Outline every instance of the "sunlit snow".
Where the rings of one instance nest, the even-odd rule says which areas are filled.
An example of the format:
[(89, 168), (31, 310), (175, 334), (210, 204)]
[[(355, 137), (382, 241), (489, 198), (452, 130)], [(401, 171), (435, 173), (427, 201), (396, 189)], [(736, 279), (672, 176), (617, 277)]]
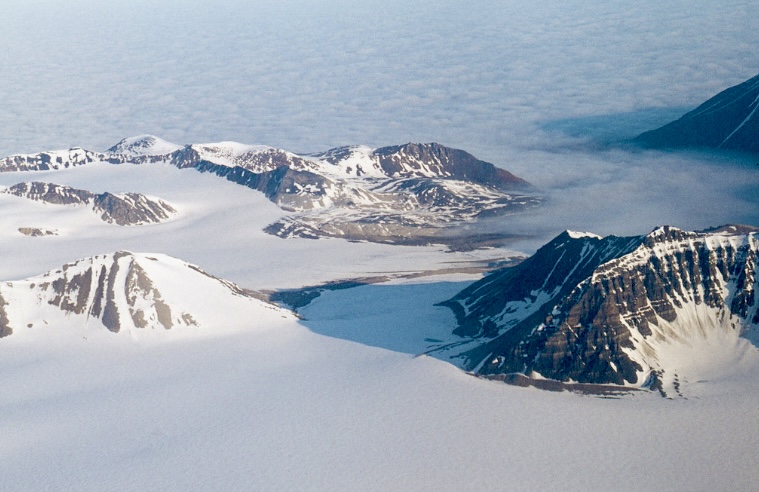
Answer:
[[(753, 490), (759, 481), (755, 458), (759, 443), (759, 359), (755, 342), (726, 331), (716, 338), (683, 335), (684, 326), (661, 326), (684, 339), (685, 345), (658, 344), (656, 350), (678, 368), (681, 393), (668, 400), (648, 391), (608, 398), (515, 387), (474, 377), (422, 351), (456, 341), (454, 315), (440, 303), (480, 276), (464, 269), (527, 254), (564, 229), (606, 234), (644, 234), (663, 223), (693, 230), (730, 222), (757, 223), (759, 178), (753, 157), (629, 150), (608, 145), (674, 119), (721, 90), (754, 75), (759, 58), (756, 2), (704, 0), (697, 5), (649, 0), (626, 3), (578, 0), (555, 2), (266, 2), (221, 1), (65, 2), (7, 0), (0, 40), (0, 156), (15, 155), (22, 164), (32, 153), (53, 149), (51, 160), (98, 161), (118, 139), (134, 156), (165, 155), (193, 142), (220, 142), (195, 148), (223, 155), (230, 166), (247, 154), (287, 149), (300, 155), (351, 144), (352, 158), (338, 169), (313, 153), (306, 161), (344, 179), (360, 166), (371, 177), (370, 150), (379, 146), (433, 141), (465, 150), (525, 178), (547, 194), (546, 204), (521, 218), (482, 226), (530, 236), (513, 248), (452, 252), (436, 247), (405, 247), (327, 239), (277, 238), (261, 231), (285, 213), (259, 193), (215, 177), (161, 163), (132, 166), (101, 162), (60, 170), (0, 173), (0, 187), (38, 180), (101, 193), (141, 193), (164, 200), (178, 211), (170, 221), (131, 228), (105, 223), (85, 208), (52, 206), (0, 193), (0, 292), (18, 329), (0, 340), (0, 490)], [(131, 250), (154, 267), (161, 293), (201, 322), (166, 331), (110, 333), (99, 320), (54, 309), (38, 289), (39, 277), (74, 261)], [(295, 288), (343, 279), (392, 277), (391, 281), (326, 291), (295, 315), (245, 297), (230, 299), (183, 269), (187, 262), (251, 291)], [(56, 234), (32, 238), (19, 230), (36, 228)], [(688, 324), (720, 322), (703, 311)]]

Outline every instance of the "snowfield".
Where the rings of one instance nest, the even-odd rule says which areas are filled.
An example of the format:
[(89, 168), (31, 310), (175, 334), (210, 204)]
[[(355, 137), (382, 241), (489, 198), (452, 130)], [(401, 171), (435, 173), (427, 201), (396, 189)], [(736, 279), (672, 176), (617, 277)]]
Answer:
[[(733, 374), (705, 383), (702, 398), (666, 400), (655, 394), (637, 394), (619, 399), (604, 399), (514, 387), (470, 377), (447, 363), (318, 335), (293, 321), (268, 331), (249, 330), (203, 339), (128, 340), (105, 333), (86, 339), (50, 334), (47, 340), (29, 341), (15, 335), (2, 340), (2, 455), (0, 479), (5, 490), (216, 490), (220, 489), (401, 490), (455, 490), (494, 487), (529, 489), (557, 488), (581, 490), (591, 487), (620, 490), (749, 490), (756, 484), (753, 449), (757, 449), (756, 410), (759, 400), (755, 383), (756, 362), (735, 367)], [(415, 306), (420, 315), (430, 309)], [(359, 305), (357, 322), (365, 312)]]
[[(173, 1), (5, 1), (0, 41), (0, 160), (1, 191), (22, 183), (51, 183), (97, 194), (140, 194), (174, 209), (164, 221), (123, 226), (102, 220), (90, 204), (47, 203), (0, 192), (0, 326), (11, 325), (14, 333), (0, 338), (0, 492), (287, 491), (759, 491), (759, 336), (682, 337), (682, 343), (654, 347), (680, 371), (668, 399), (653, 391), (596, 395), (523, 388), (472, 376), (442, 358), (458, 349), (454, 312), (438, 305), (480, 278), (484, 267), (525, 257), (567, 228), (576, 237), (643, 234), (664, 223), (691, 231), (733, 222), (759, 226), (759, 170), (755, 156), (633, 150), (616, 144), (678, 118), (720, 91), (755, 75), (759, 61), (756, 0), (510, 2), (400, 1), (371, 2)], [(431, 218), (449, 221), (451, 208), (395, 209), (396, 227), (383, 216), (383, 194), (411, 186), (424, 198), (482, 196), (468, 208), (518, 205), (459, 180), (428, 188), (402, 181), (385, 185), (373, 150), (407, 142), (435, 142), (465, 150), (530, 182), (540, 191), (540, 207), (463, 224), (470, 233), (507, 233), (512, 246), (464, 251), (435, 246), (403, 246), (338, 239), (339, 225), (370, 217), (384, 235), (412, 230)], [(324, 181), (292, 180), (288, 213), (261, 193), (220, 177), (238, 164), (270, 172), (283, 162), (323, 173)], [(355, 279), (356, 287), (333, 283), (295, 312), (266, 302), (268, 293)], [(217, 160), (219, 177), (152, 158), (181, 153)], [(113, 289), (99, 293), (86, 271), (95, 279), (103, 271), (114, 273)], [(323, 220), (301, 220), (311, 209), (343, 203)], [(501, 319), (537, 308), (517, 298)], [(332, 238), (306, 239), (317, 228), (332, 228)], [(278, 221), (287, 240), (262, 231)], [(377, 214), (357, 216), (354, 205), (375, 206)], [(119, 324), (103, 312), (110, 299), (117, 309)], [(141, 165), (107, 163), (116, 154)], [(426, 177), (437, 166), (415, 162)], [(677, 335), (688, 327), (666, 326)]]
[[(151, 224), (126, 228), (104, 223), (86, 209), (25, 201), (13, 196), (0, 194), (0, 235), (0, 268), (4, 280), (17, 280), (37, 275), (77, 259), (120, 250), (163, 253), (200, 266), (211, 274), (253, 289), (295, 288), (331, 280), (392, 272), (414, 272), (500, 259), (517, 253), (512, 251), (486, 250), (444, 253), (444, 247), (410, 247), (348, 242), (337, 239), (316, 240), (293, 238), (285, 240), (263, 233), (261, 229), (285, 214), (260, 193), (209, 174), (202, 174), (190, 169), (178, 169), (168, 164), (116, 165), (98, 163), (59, 171), (0, 173), (0, 186), (11, 186), (19, 182), (37, 181), (50, 182), (96, 192), (137, 192), (164, 200), (178, 210), (171, 221), (159, 225)], [(18, 228), (31, 226), (59, 230), (56, 237), (30, 238), (19, 233)], [(35, 261), (17, 261), (21, 251), (25, 258)]]
[[(450, 364), (421, 354), (428, 346), (455, 341), (453, 313), (433, 304), (449, 298), (479, 275), (443, 274), (448, 268), (516, 255), (507, 249), (454, 253), (431, 247), (395, 247), (335, 240), (278, 239), (260, 229), (282, 212), (256, 192), (210, 176), (165, 165), (129, 166), (104, 164), (50, 172), (0, 174), (2, 186), (37, 179), (98, 191), (118, 187), (164, 199), (176, 206), (177, 216), (167, 223), (125, 227), (104, 223), (80, 207), (52, 206), (0, 194), (0, 268), (7, 281), (33, 277), (77, 259), (125, 249), (157, 252), (138, 255), (139, 262), (154, 266), (150, 277), (166, 299), (202, 312), (203, 330), (182, 325), (166, 331), (157, 325), (150, 337), (134, 330), (112, 334), (95, 319), (83, 328), (81, 315), (58, 313), (0, 340), (1, 359), (0, 485), (6, 490), (207, 490), (211, 489), (416, 490), (453, 490), (481, 488), (650, 489), (750, 489), (756, 482), (753, 451), (759, 447), (757, 370), (759, 363), (756, 347), (747, 343), (741, 354), (712, 354), (724, 362), (690, 387), (689, 397), (669, 400), (645, 391), (611, 399), (514, 387), (469, 376)], [(442, 273), (322, 293), (295, 317), (285, 311), (269, 320), (211, 298), (208, 286), (194, 292), (195, 277), (184, 276), (184, 263), (161, 255), (166, 254), (198, 265), (206, 271), (250, 289), (297, 287), (343, 278), (436, 270)], [(56, 228), (59, 236), (27, 237), (16, 230), (25, 225)]]

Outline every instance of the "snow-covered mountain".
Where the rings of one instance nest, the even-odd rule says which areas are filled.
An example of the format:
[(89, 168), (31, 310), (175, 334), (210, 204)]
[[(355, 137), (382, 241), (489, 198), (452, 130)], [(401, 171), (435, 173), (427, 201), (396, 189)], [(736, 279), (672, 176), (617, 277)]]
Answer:
[(759, 267), (759, 233), (756, 228), (731, 226), (697, 233), (664, 226), (642, 237), (601, 237), (585, 233), (564, 232), (518, 266), (504, 269), (479, 280), (444, 304), (454, 309), (460, 325), (455, 332), (468, 342), (440, 349), (437, 354), (448, 354), (468, 370), (484, 376), (506, 378), (519, 374), (535, 379), (547, 378), (567, 382), (609, 384), (659, 389), (663, 392), (679, 391), (680, 385), (697, 373), (699, 364), (709, 365), (718, 354), (738, 356), (749, 340), (759, 345), (759, 308), (757, 274)]
[(354, 146), (342, 147), (310, 155), (322, 162), (326, 162), (339, 169), (347, 175), (366, 175), (382, 178), (409, 178), (413, 177), (442, 178), (454, 179), (492, 186), (501, 189), (514, 189), (530, 186), (527, 182), (503, 169), (498, 168), (486, 162), (477, 159), (465, 151), (449, 148), (436, 143), (424, 144), (409, 143), (404, 145), (383, 147), (375, 150), (365, 146)]
[(116, 163), (120, 162), (117, 155), (89, 151), (81, 148), (76, 147), (68, 150), (49, 151), (33, 154), (20, 154), (10, 156), (0, 159), (0, 172), (27, 171), (42, 171), (67, 168), (89, 164), (97, 162), (105, 162)]
[(173, 153), (182, 149), (182, 146), (171, 143), (152, 135), (147, 134), (123, 139), (118, 143), (107, 150), (108, 154), (131, 155), (135, 157), (143, 156), (164, 155)]
[(163, 200), (137, 193), (128, 193), (114, 194), (107, 192), (98, 194), (85, 190), (78, 189), (52, 183), (38, 182), (22, 182), (0, 191), (12, 195), (47, 204), (81, 206), (88, 208), (106, 222), (124, 226), (129, 225), (138, 225), (163, 222), (176, 213), (175, 209)]
[(260, 300), (254, 293), (246, 291), (232, 283), (212, 276), (195, 266), (162, 254), (133, 253), (123, 251), (82, 259), (37, 277), (0, 284), (0, 337), (20, 334), (43, 327), (72, 330), (86, 334), (88, 330), (107, 330), (114, 333), (126, 333), (136, 336), (142, 334), (189, 328), (197, 332), (209, 327), (247, 328), (275, 324), (281, 319), (295, 319), (292, 313)]
[(43, 170), (58, 169), (95, 163), (124, 164), (164, 163), (214, 174), (236, 183), (262, 192), (273, 202), (290, 214), (266, 228), (267, 232), (283, 237), (337, 237), (354, 240), (407, 244), (455, 244), (459, 247), (472, 247), (500, 239), (492, 235), (466, 234), (458, 226), (484, 216), (512, 214), (540, 205), (541, 199), (524, 180), (487, 162), (481, 161), (466, 152), (436, 144), (410, 144), (374, 149), (364, 146), (343, 147), (316, 154), (300, 155), (271, 147), (246, 145), (232, 142), (178, 146), (148, 134), (123, 140), (101, 154), (80, 149), (12, 156), (0, 160), (0, 171)]
[(657, 129), (643, 133), (633, 140), (647, 147), (656, 148), (701, 147), (759, 153), (759, 74), (744, 82), (722, 91), (679, 119)]

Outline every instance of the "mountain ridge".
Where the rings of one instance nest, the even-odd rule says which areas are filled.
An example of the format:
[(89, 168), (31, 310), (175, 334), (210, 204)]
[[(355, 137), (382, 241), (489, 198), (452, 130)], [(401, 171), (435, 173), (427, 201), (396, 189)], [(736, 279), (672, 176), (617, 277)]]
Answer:
[(78, 189), (53, 183), (32, 181), (18, 183), (5, 189), (0, 189), (0, 193), (5, 193), (30, 200), (53, 205), (66, 205), (87, 207), (103, 221), (123, 226), (152, 224), (164, 222), (177, 213), (176, 209), (161, 199), (138, 193), (123, 193), (115, 194), (107, 192), (97, 194), (86, 190)]
[(261, 192), (288, 214), (263, 230), (283, 238), (294, 237), (314, 238), (331, 237), (350, 240), (412, 245), (447, 244), (459, 248), (476, 248), (507, 240), (510, 235), (498, 233), (473, 234), (458, 226), (476, 221), (479, 217), (515, 214), (540, 205), (544, 199), (525, 180), (463, 151), (438, 144), (406, 144), (375, 149), (364, 146), (341, 147), (320, 153), (299, 155), (271, 147), (228, 142), (179, 146), (150, 135), (126, 138), (101, 154), (79, 149), (10, 156), (0, 160), (0, 172), (52, 170), (99, 163), (110, 164), (142, 164), (165, 163), (181, 169), (189, 168), (212, 174)]
[[(459, 322), (455, 333), (466, 339), (448, 356), (466, 370), (487, 377), (512, 374), (569, 382), (657, 389), (666, 395), (683, 381), (689, 347), (705, 347), (719, 339), (725, 344), (759, 343), (759, 310), (757, 306), (758, 232), (741, 233), (722, 229), (718, 232), (698, 234), (663, 225), (645, 236), (593, 238), (573, 237), (565, 231), (519, 265), (490, 274), (442, 304), (452, 309)], [(442, 355), (453, 347), (442, 347)]]

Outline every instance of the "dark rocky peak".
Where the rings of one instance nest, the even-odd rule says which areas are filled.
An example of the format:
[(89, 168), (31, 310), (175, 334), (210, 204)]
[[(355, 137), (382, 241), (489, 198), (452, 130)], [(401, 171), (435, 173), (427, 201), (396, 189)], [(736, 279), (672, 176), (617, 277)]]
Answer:
[(759, 153), (759, 74), (746, 81), (722, 91), (679, 119), (657, 129), (643, 133), (637, 137), (633, 141), (646, 147), (655, 148), (678, 148), (685, 147), (721, 149), (754, 153)]
[(403, 177), (414, 176), (441, 177), (468, 181), (503, 189), (511, 189), (530, 186), (526, 181), (512, 174), (504, 169), (498, 168), (492, 164), (478, 159), (463, 150), (446, 147), (436, 143), (421, 144), (410, 143), (402, 145), (379, 148), (373, 152), (386, 175)]
[(185, 146), (171, 154), (169, 160), (171, 164), (179, 168), (191, 168), (196, 166), (198, 162), (202, 161), (203, 159), (196, 149), (194, 149), (192, 145), (185, 145)]
[(544, 318), (558, 298), (569, 293), (577, 284), (586, 278), (602, 263), (631, 252), (642, 243), (642, 237), (623, 237), (609, 236), (605, 238), (565, 231), (538, 250), (535, 254), (516, 266), (495, 271), (467, 288), (443, 304), (452, 308), (457, 316), (459, 323), (456, 333), (462, 336), (477, 336), (494, 337), (508, 330), (521, 327), (530, 330), (529, 322), (524, 324), (526, 318), (538, 320)]
[(164, 201), (156, 198), (151, 198), (138, 193), (126, 193), (117, 195), (107, 192), (93, 196), (93, 210), (100, 214), (101, 220), (123, 226), (130, 225), (138, 225), (152, 223), (160, 223), (168, 219), (177, 212), (173, 207)]

